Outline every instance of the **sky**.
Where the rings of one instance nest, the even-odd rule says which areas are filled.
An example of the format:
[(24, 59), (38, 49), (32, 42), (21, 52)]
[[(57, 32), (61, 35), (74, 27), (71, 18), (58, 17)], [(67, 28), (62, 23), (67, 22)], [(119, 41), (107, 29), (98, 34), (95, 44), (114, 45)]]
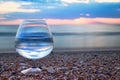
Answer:
[(106, 24), (120, 24), (120, 0), (0, 0), (0, 25), (18, 25), (20, 24), (22, 20), (27, 19), (45, 19), (49, 25), (72, 25), (89, 24), (103, 23)]

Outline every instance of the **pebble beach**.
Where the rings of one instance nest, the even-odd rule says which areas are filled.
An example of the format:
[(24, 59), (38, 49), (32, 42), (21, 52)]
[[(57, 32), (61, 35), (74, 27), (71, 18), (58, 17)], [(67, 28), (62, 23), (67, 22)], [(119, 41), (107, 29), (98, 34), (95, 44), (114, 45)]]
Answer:
[[(0, 80), (120, 80), (120, 51), (93, 51), (95, 52), (90, 51), (86, 52), (75, 51), (73, 52), (53, 52), (49, 55), (41, 59), (34, 61), (24, 58), (20, 56), (16, 53), (1, 53), (0, 56)], [(35, 61), (37, 67), (38, 66), (41, 70), (42, 71), (38, 73), (33, 75), (34, 74), (28, 74), (26, 75), (21, 73), (21, 69), (22, 70), (32, 67), (32, 65)]]

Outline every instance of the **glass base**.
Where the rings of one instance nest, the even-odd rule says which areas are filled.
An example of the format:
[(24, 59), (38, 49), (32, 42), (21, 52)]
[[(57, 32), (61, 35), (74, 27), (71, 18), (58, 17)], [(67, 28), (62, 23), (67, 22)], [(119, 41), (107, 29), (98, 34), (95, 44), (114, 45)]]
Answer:
[(41, 72), (41, 69), (39, 68), (28, 68), (28, 69), (21, 71), (21, 73), (26, 74), (33, 74)]

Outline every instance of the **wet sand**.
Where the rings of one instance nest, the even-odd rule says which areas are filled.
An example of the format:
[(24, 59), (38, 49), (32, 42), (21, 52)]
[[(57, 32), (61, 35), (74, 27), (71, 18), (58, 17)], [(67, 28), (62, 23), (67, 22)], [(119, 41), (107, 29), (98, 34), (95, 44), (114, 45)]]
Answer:
[(120, 80), (120, 51), (89, 51), (83, 52), (85, 51), (68, 52), (53, 52), (49, 55), (41, 59), (35, 61), (37, 66), (42, 70), (41, 72), (33, 75), (34, 74), (23, 75), (20, 71), (28, 68), (33, 66), (31, 66), (34, 62), (28, 59), (22, 57), (15, 53), (6, 53), (0, 54), (0, 80)]

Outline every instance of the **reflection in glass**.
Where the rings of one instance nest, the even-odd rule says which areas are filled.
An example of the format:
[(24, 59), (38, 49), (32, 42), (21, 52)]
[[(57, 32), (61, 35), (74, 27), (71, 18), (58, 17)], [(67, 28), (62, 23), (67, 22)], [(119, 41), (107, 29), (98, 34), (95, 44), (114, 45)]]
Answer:
[[(21, 24), (17, 32), (15, 42), (16, 51), (22, 56), (26, 58), (34, 60), (42, 58), (48, 55), (52, 51), (53, 47), (53, 40), (52, 35), (48, 27), (48, 26), (44, 20), (36, 19), (32, 19), (34, 20), (24, 20)], [(38, 72), (42, 70), (38, 68), (39, 67), (33, 66), (33, 68), (31, 68), (21, 71), (24, 75), (25, 74), (29, 73)]]

